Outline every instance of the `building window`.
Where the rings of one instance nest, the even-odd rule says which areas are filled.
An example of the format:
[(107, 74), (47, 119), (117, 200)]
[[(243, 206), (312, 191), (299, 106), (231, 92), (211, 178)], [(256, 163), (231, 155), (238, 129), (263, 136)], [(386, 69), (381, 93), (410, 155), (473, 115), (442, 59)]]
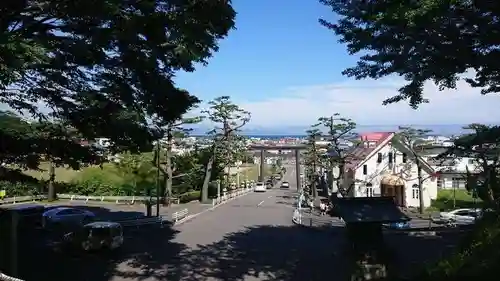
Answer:
[(406, 153), (403, 153), (402, 156), (402, 163), (407, 163), (407, 159), (408, 161), (407, 157), (408, 158)]
[(363, 165), (363, 175), (367, 175), (367, 165)]
[(468, 164), (474, 164), (474, 159), (468, 159)]
[(377, 159), (377, 163), (381, 163), (382, 161), (382, 157), (383, 157), (382, 153), (378, 153)]
[(390, 152), (388, 154), (388, 160), (391, 165), (393, 162), (393, 154), (394, 153)]
[(437, 183), (437, 188), (439, 189), (443, 188), (443, 179), (440, 177), (438, 177), (437, 180), (436, 185)]
[(417, 184), (414, 184), (412, 187), (412, 198), (415, 199), (419, 199), (420, 194), (419, 187)]
[(371, 183), (367, 183), (369, 184), (366, 184), (366, 196), (369, 197), (373, 197), (374, 195), (374, 189), (372, 184)]

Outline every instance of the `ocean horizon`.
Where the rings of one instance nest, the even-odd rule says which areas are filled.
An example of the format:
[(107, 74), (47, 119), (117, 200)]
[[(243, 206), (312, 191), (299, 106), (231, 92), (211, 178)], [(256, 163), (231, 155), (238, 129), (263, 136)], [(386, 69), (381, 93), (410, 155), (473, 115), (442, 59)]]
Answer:
[[(359, 125), (355, 131), (358, 133), (379, 132), (397, 132), (400, 126), (412, 127), (418, 129), (422, 129), (431, 130), (428, 135), (443, 136), (449, 137), (470, 133), (470, 131), (463, 128), (468, 125), (454, 124), (446, 124), (444, 125)], [(241, 134), (248, 137), (267, 138), (272, 138), (272, 139), (289, 137), (292, 138), (303, 137), (307, 135), (305, 131), (309, 129), (308, 127), (296, 126), (293, 127), (289, 126), (288, 127), (276, 128), (268, 128), (262, 127), (246, 128), (241, 131)], [(194, 128), (191, 135), (196, 136), (206, 136), (206, 133), (199, 128)]]

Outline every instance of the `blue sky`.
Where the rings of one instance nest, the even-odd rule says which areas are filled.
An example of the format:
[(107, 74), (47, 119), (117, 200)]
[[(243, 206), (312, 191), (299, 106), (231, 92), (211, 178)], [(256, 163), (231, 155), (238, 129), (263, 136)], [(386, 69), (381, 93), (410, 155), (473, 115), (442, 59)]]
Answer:
[[(229, 95), (237, 103), (252, 113), (252, 121), (249, 127), (266, 129), (305, 126), (314, 123), (317, 118), (339, 112), (363, 125), (412, 124), (463, 124), (473, 122), (495, 122), (500, 119), (500, 111), (494, 110), (500, 101), (498, 96), (479, 96), (479, 90), (470, 88), (464, 83), (460, 83), (457, 91), (439, 92), (433, 84), (426, 85), (426, 96), (431, 99), (431, 104), (425, 105), (416, 111), (409, 108), (406, 103), (382, 107), (381, 102), (386, 98), (395, 94), (403, 81), (396, 77), (375, 81), (366, 80), (358, 81), (341, 76), (342, 70), (355, 64), (356, 58), (348, 55), (345, 46), (338, 43), (334, 33), (319, 24), (318, 18), (335, 21), (335, 14), (316, 0), (233, 0), (234, 7), (237, 12), (236, 27), (220, 44), (220, 49), (210, 61), (208, 67), (199, 67), (195, 73), (179, 73), (177, 79), (177, 84), (206, 101), (221, 95)], [(469, 110), (472, 104), (474, 112)]]
[(178, 75), (178, 83), (197, 94), (204, 99), (209, 99), (222, 95), (230, 95), (235, 98), (241, 97), (247, 100), (254, 101), (261, 100), (270, 95), (276, 96), (284, 94), (283, 90), (291, 86), (324, 84), (342, 80), (339, 70), (355, 62), (355, 59), (348, 56), (343, 46), (336, 43), (336, 39), (333, 33), (319, 25), (318, 20), (320, 16), (330, 16), (334, 14), (316, 0), (234, 0), (234, 7), (237, 12), (236, 25), (237, 29), (232, 31), (226, 39), (221, 41), (219, 50), (210, 61), (209, 67), (200, 67), (195, 73), (183, 74)]
[[(404, 102), (395, 105), (381, 106), (382, 101), (388, 97), (395, 95), (404, 82), (398, 77), (390, 77), (376, 81), (370, 80), (357, 81), (340, 75), (343, 69), (356, 64), (357, 57), (347, 55), (345, 45), (339, 44), (335, 34), (319, 24), (318, 18), (335, 21), (335, 15), (329, 8), (320, 4), (318, 0), (233, 0), (234, 7), (238, 14), (236, 18), (236, 30), (231, 31), (228, 37), (220, 42), (220, 49), (210, 60), (208, 66), (199, 66), (194, 73), (178, 73), (176, 81), (179, 86), (188, 90), (203, 100), (200, 109), (206, 108), (206, 101), (222, 95), (232, 96), (233, 101), (252, 113), (252, 121), (245, 128), (253, 132), (299, 132), (315, 123), (318, 118), (338, 113), (357, 122), (360, 126), (383, 125), (439, 125), (479, 123), (497, 123), (500, 119), (500, 95), (481, 96), (478, 89), (473, 89), (464, 82), (459, 82), (456, 90), (439, 91), (431, 82), (425, 85), (424, 94), (432, 103), (423, 105), (417, 110), (413, 110)], [(0, 109), (6, 105), (0, 104)]]

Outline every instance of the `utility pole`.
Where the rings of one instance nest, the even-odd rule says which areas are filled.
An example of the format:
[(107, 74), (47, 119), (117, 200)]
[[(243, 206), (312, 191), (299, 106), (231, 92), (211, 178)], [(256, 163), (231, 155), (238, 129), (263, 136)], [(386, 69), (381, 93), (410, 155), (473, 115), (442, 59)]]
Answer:
[(313, 198), (316, 199), (318, 195), (317, 192), (316, 180), (317, 170), (316, 172), (317, 166), (317, 159), (318, 155), (317, 154), (316, 142), (314, 139), (312, 144), (313, 148), (313, 159), (312, 168), (313, 170), (311, 184), (311, 189)]
[(158, 218), (160, 215), (160, 170), (160, 162), (161, 164), (160, 157), (160, 142), (158, 139), (156, 146), (156, 158), (157, 164), (156, 162), (157, 167), (156, 182), (156, 214)]
[[(334, 160), (333, 162), (330, 158), (329, 161), (331, 165), (330, 164), (330, 169), (328, 172), (329, 174), (328, 179), (328, 183), (330, 184), (329, 188), (331, 189), (331, 192), (334, 192), (336, 188), (338, 191), (339, 187), (338, 186), (335, 188), (336, 183), (334, 179), (334, 164), (333, 166)], [(331, 139), (331, 143), (335, 142), (334, 141), (333, 137), (334, 125), (334, 118), (332, 115), (330, 118), (330, 132), (329, 132)]]

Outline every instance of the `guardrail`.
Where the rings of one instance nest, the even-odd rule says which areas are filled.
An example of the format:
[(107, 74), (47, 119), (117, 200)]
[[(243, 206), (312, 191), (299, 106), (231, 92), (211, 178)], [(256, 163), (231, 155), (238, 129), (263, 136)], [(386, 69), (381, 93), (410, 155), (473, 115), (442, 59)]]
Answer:
[(174, 221), (174, 223), (176, 223), (180, 220), (187, 217), (189, 212), (187, 208), (179, 211), (175, 212), (172, 214), (172, 218)]
[(27, 202), (38, 201), (47, 199), (47, 196), (43, 195), (37, 195), (35, 196), (23, 196), (9, 197), (2, 199), (0, 199), (0, 205), (7, 204), (13, 204)]
[(83, 201), (87, 202), (90, 201), (111, 202), (115, 202), (116, 204), (125, 203), (130, 204), (134, 204), (137, 202), (143, 202), (150, 201), (152, 198), (148, 196), (91, 196), (79, 195), (63, 194), (59, 194), (56, 196), (60, 199), (64, 199), (74, 201)]
[(117, 221), (119, 223), (124, 227), (136, 227), (138, 228), (142, 226), (149, 225), (158, 225), (163, 228), (165, 220), (164, 217), (160, 216), (156, 217), (140, 217), (135, 219), (131, 219), (127, 220)]
[(214, 207), (225, 202), (230, 200), (248, 193), (252, 191), (253, 189), (253, 187), (248, 187), (246, 188), (240, 189), (224, 193), (223, 194), (223, 195), (217, 198), (212, 199), (212, 206)]
[[(56, 196), (60, 199), (75, 201), (82, 201), (87, 202), (91, 201), (106, 202), (113, 202), (117, 204), (134, 204), (137, 202), (144, 202), (152, 200), (154, 203), (157, 198), (146, 196), (91, 196), (81, 195), (63, 194), (59, 194)], [(12, 204), (28, 202), (44, 200), (47, 199), (47, 195), (38, 195), (36, 196), (24, 196), (8, 197), (0, 200), (0, 205), (5, 204)], [(179, 199), (176, 198), (175, 200), (178, 205), (179, 203)]]

